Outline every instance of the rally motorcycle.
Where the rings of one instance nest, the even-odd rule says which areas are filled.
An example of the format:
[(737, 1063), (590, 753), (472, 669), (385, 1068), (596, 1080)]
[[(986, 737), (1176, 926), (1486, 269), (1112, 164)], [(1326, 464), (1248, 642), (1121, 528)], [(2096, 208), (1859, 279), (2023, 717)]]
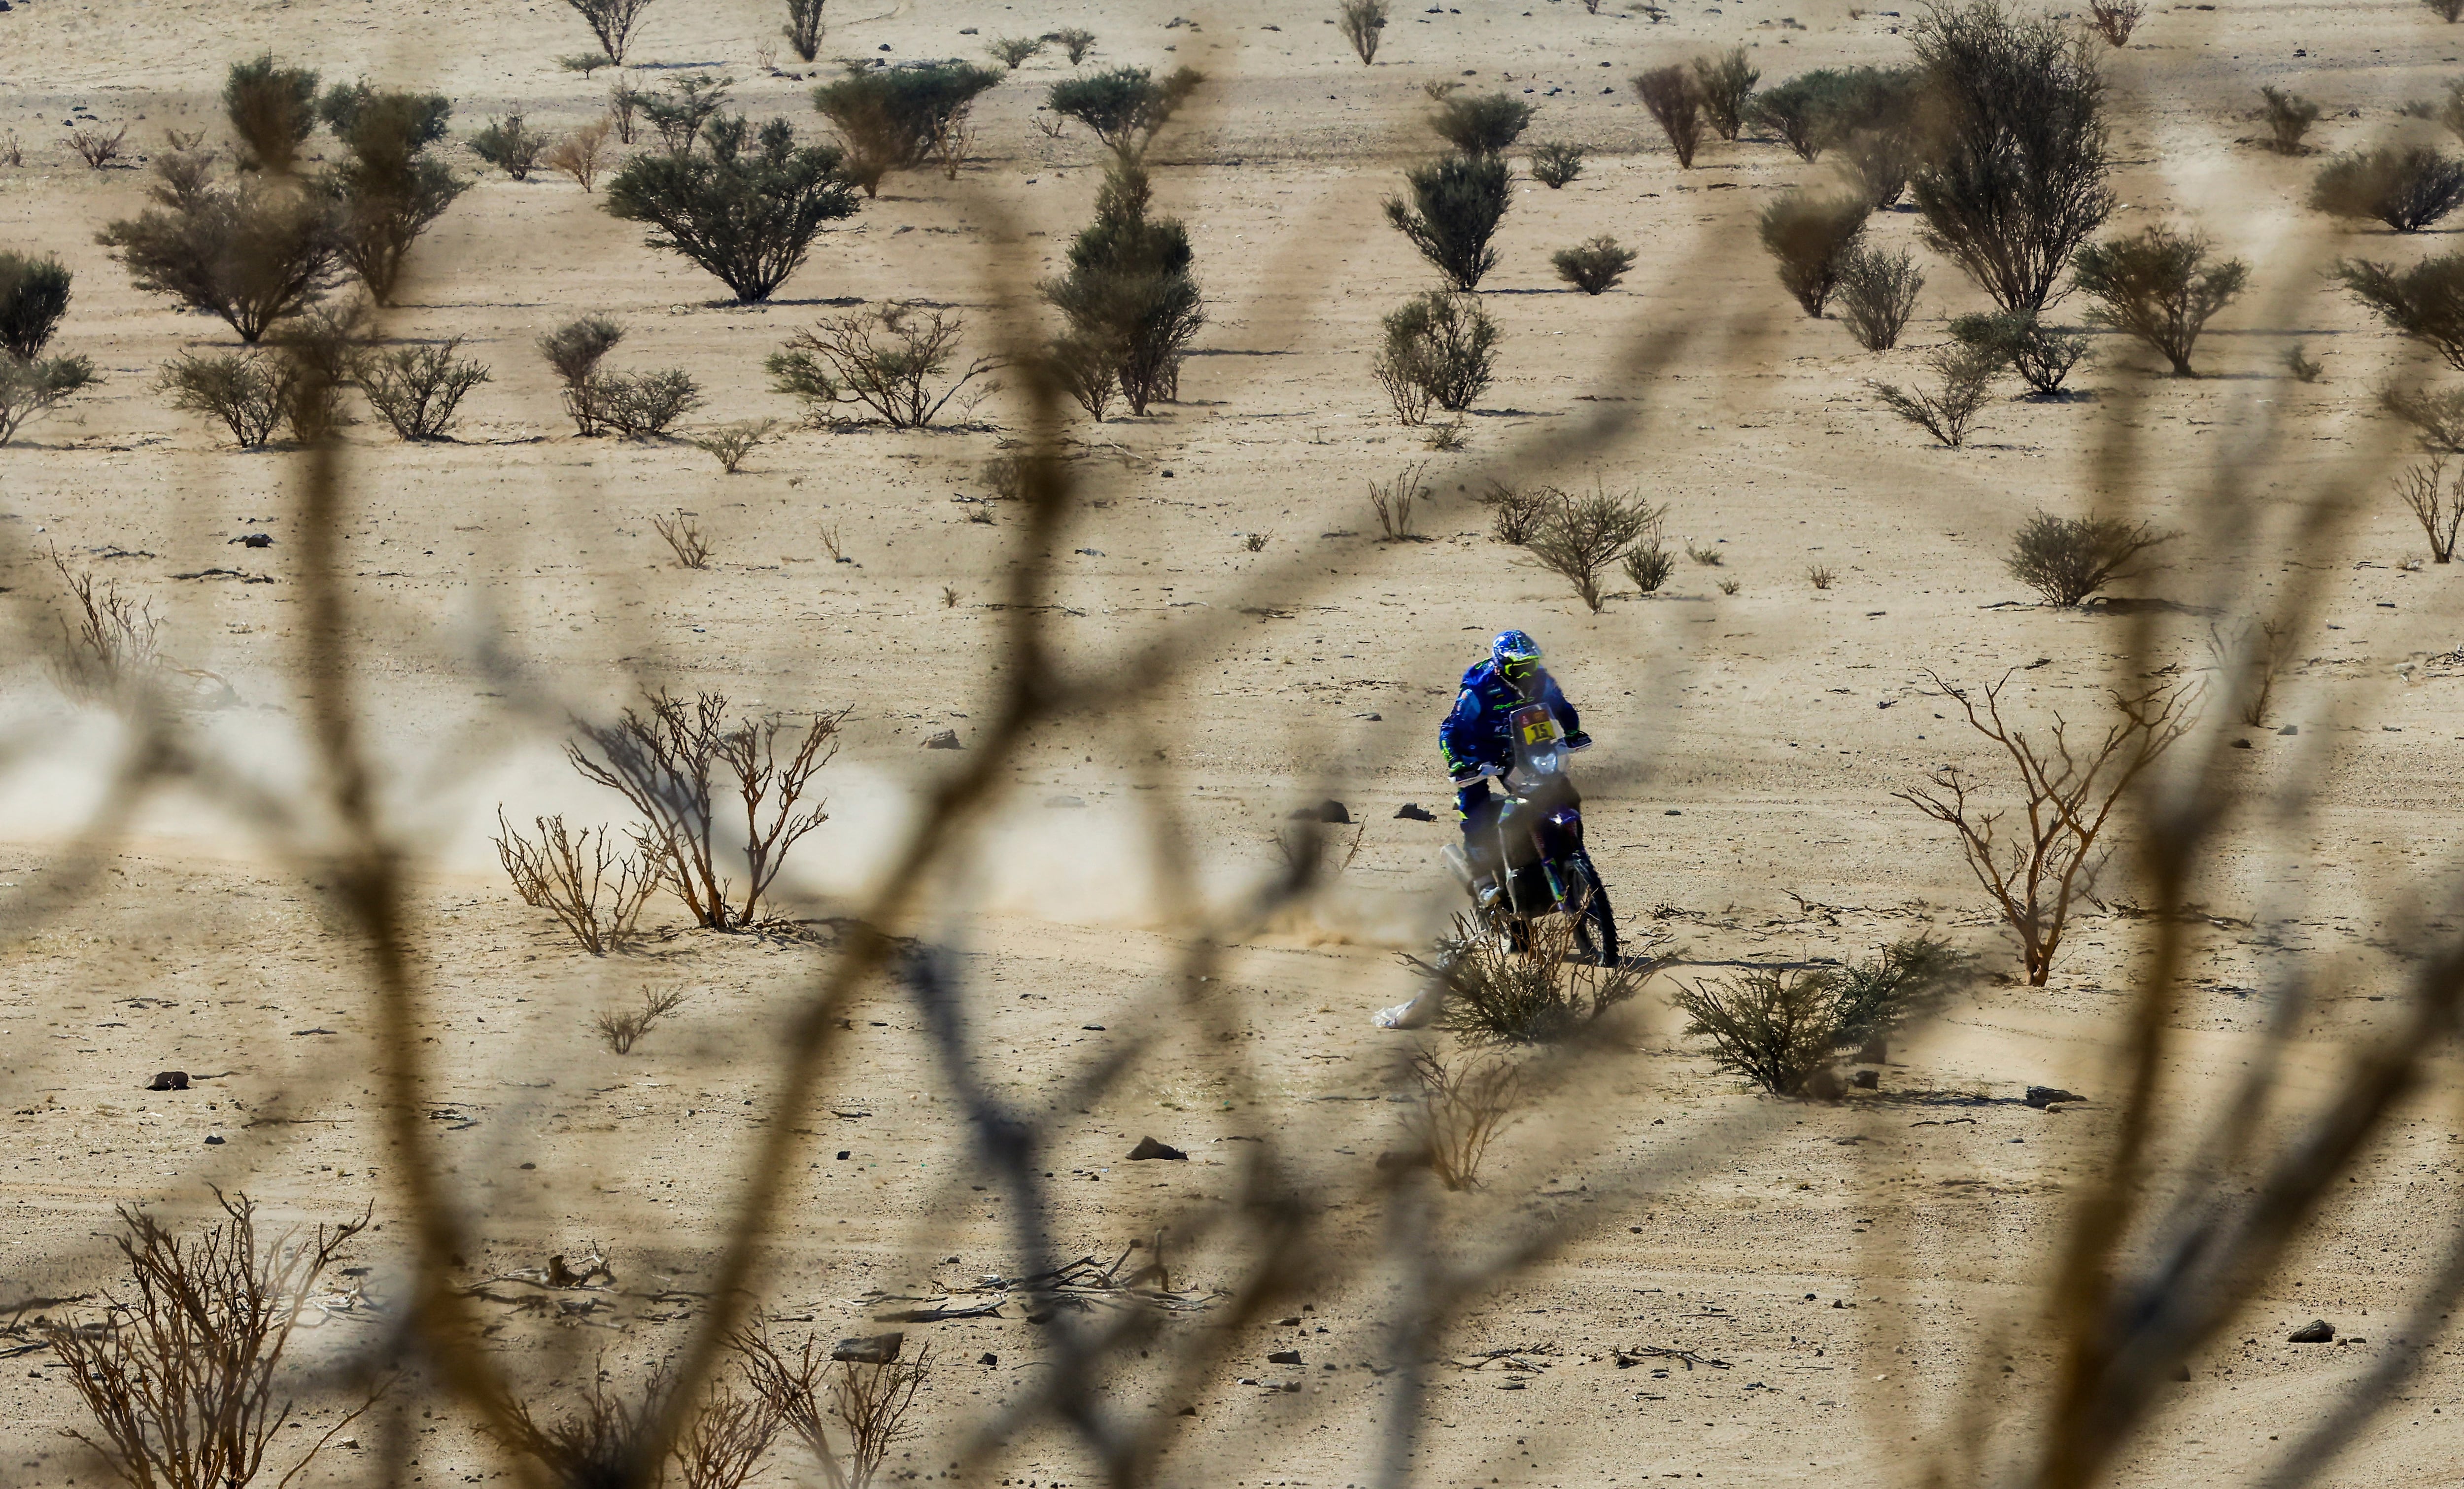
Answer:
[(1517, 951), (1528, 948), (1532, 927), (1550, 915), (1573, 918), (1576, 950), (1604, 967), (1618, 963), (1617, 935), (1607, 893), (1585, 846), (1579, 797), (1566, 770), (1573, 750), (1551, 711), (1536, 702), (1511, 713), (1508, 722), (1515, 757), (1500, 779), (1504, 799), (1493, 824), (1463, 843), (1449, 844), (1443, 853), (1450, 870), (1472, 897), (1481, 919), (1501, 930)]

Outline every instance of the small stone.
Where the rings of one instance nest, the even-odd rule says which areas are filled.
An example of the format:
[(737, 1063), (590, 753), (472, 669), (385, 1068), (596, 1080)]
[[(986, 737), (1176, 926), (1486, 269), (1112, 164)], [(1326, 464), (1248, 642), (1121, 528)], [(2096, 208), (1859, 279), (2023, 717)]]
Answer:
[(1416, 803), (1405, 803), (1395, 814), (1395, 819), (1432, 822), (1436, 820), (1435, 813)]
[(2025, 1104), (2037, 1109), (2045, 1109), (2055, 1103), (2085, 1101), (2085, 1098), (2059, 1088), (2044, 1086), (2029, 1086), (2026, 1091), (2024, 1099)]
[(980, 1355), (979, 1361), (979, 1365), (988, 1367), (997, 1367), (999, 1364), (999, 1357), (997, 1353), (987, 1352)]
[(845, 1161), (850, 1158), (851, 1154), (851, 1150), (838, 1150), (835, 1155), (836, 1159), (840, 1161)]
[(230, 543), (254, 549), (260, 549), (272, 546), (275, 542), (269, 533), (249, 533), (233, 539)]
[(153, 1091), (185, 1091), (190, 1089), (190, 1080), (187, 1073), (180, 1071), (163, 1071), (155, 1074), (146, 1089)]
[(838, 1362), (872, 1365), (885, 1365), (896, 1362), (903, 1345), (904, 1332), (891, 1332), (876, 1336), (843, 1339), (834, 1346), (831, 1358)]
[(965, 747), (955, 730), (946, 728), (930, 736), (925, 742), (923, 747), (930, 749), (959, 750)]
[(1667, 816), (1678, 816), (1682, 815), (1682, 811), (1678, 809), (1666, 809), (1663, 814)]
[(958, 33), (962, 35), (974, 35), (979, 34), (979, 29), (974, 27), (969, 27), (960, 29)]
[(1082, 809), (1087, 805), (1082, 798), (1069, 795), (1055, 795), (1046, 798), (1044, 804), (1048, 809)]
[(1162, 478), (1175, 478), (1175, 472), (1170, 469), (1163, 469), (1160, 474)]
[(1303, 1363), (1300, 1351), (1296, 1350), (1271, 1351), (1267, 1357), (1268, 1363), (1282, 1365), (1298, 1365)]
[(1198, 1414), (1198, 1409), (1192, 1404), (1179, 1409), (1176, 1415), (1194, 1417)]
[(206, 1145), (223, 1145), (226, 1140), (219, 1135), (209, 1134), (204, 1139)]
[(1854, 1075), (1852, 1083), (1857, 1089), (1871, 1090), (1879, 1090), (1879, 1072), (1872, 1070), (1860, 1070)]
[(1127, 1156), (1128, 1161), (1166, 1160), (1185, 1161), (1188, 1155), (1184, 1151), (1161, 1143), (1150, 1136), (1143, 1136), (1138, 1144)]
[(2250, 740), (2243, 738), (2237, 738), (2232, 742), (2232, 747), (2239, 749), (2250, 749), (2254, 747)]
[(1312, 820), (1324, 823), (1350, 825), (1353, 820), (1345, 805), (1331, 798), (1313, 806), (1297, 809), (1288, 814), (1288, 820)]
[(2335, 1335), (2334, 1325), (2324, 1319), (2314, 1319), (2311, 1322), (2293, 1331), (2287, 1337), (2287, 1342), (2295, 1344), (2317, 1344), (2333, 1342)]
[(2280, 736), (2296, 736), (2299, 733), (2298, 725), (2289, 723), (2275, 731)]

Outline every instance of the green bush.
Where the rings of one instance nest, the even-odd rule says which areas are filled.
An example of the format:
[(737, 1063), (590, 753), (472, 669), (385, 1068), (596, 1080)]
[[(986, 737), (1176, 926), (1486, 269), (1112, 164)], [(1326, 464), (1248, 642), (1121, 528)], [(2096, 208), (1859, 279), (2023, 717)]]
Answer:
[(2005, 567), (2012, 575), (2036, 590), (2048, 604), (2076, 607), (2115, 580), (2134, 576), (2130, 566), (2142, 553), (2172, 539), (2150, 524), (2112, 517), (2058, 518), (2039, 511), (2022, 527)]
[[(1204, 78), (1200, 74), (1184, 66), (1157, 80), (1143, 67), (1122, 67), (1055, 84), (1046, 96), (1049, 109), (1084, 123), (1107, 145), (1123, 154), (1139, 154)], [(1073, 64), (1080, 53), (1072, 46)]]
[(472, 183), (458, 178), (428, 151), (445, 135), (451, 105), (443, 96), (374, 89), (363, 81), (331, 88), (319, 103), (319, 112), (345, 146), (346, 158), (317, 178), (319, 191), (331, 202), (340, 254), (379, 304), (390, 303), (411, 247)]
[(2321, 115), (2321, 107), (2303, 97), (2262, 85), (2263, 114), (2271, 132), (2270, 147), (2279, 153), (2291, 155), (2305, 153), (2304, 138)]
[(1505, 162), (1493, 157), (1452, 156), (1407, 171), (1410, 199), (1391, 198), (1384, 205), (1389, 221), (1408, 237), (1455, 290), (1471, 291), (1498, 260), (1492, 241), (1510, 201), (1510, 176)]
[(1777, 261), (1781, 281), (1809, 316), (1819, 318), (1829, 296), (1837, 283), (1842, 262), (1860, 239), (1872, 209), (1862, 197), (1824, 198), (1793, 189), (1767, 205), (1758, 217), (1761, 241)]
[(1203, 299), (1192, 273), (1194, 255), (1185, 225), (1177, 218), (1151, 218), (1152, 185), (1135, 153), (1123, 151), (1109, 166), (1092, 222), (1076, 236), (1067, 252), (1068, 271), (1040, 286), (1045, 298), (1067, 319), (1070, 332), (1054, 350), (1054, 366), (1074, 367), (1075, 392), (1098, 418), (1104, 388), (1116, 389), (1134, 413), (1143, 416), (1155, 401), (1177, 398), (1180, 363), (1187, 345), (1205, 323)]
[(674, 422), (705, 402), (696, 380), (678, 368), (653, 371), (597, 375), (591, 384), (589, 403), (597, 419), (627, 439), (645, 439), (663, 435)]
[(1604, 234), (1574, 247), (1555, 252), (1551, 260), (1559, 278), (1588, 295), (1596, 296), (1617, 285), (1637, 260), (1638, 255), (1621, 247), (1612, 236)]
[(1372, 372), (1390, 398), (1400, 420), (1409, 426), (1424, 423), (1431, 405), (1450, 412), (1464, 412), (1492, 381), (1499, 330), (1474, 295), (1434, 289), (1417, 297), (1384, 317), (1382, 344)]
[(1045, 34), (1044, 39), (1054, 41), (1062, 45), (1069, 62), (1073, 67), (1079, 64), (1091, 50), (1098, 39), (1094, 33), (1083, 28), (1064, 28)]
[(402, 346), (365, 353), (355, 361), (355, 379), (376, 411), (405, 441), (440, 439), (451, 425), (461, 399), (474, 387), (491, 379), (485, 366), (454, 356), (462, 341), (458, 336), (439, 344)]
[(1760, 75), (1750, 63), (1746, 48), (1736, 47), (1717, 57), (1699, 57), (1691, 64), (1702, 107), (1721, 140), (1732, 142), (1737, 139)]
[(1754, 96), (1745, 111), (1746, 120), (1773, 131), (1800, 158), (1812, 164), (1825, 151), (1863, 133), (1893, 133), (1904, 136), (1913, 124), (1919, 82), (1910, 71), (1863, 68), (1840, 70), (1823, 69), (1798, 75)]
[(1462, 155), (1475, 157), (1502, 156), (1526, 130), (1535, 111), (1532, 105), (1501, 92), (1485, 95), (1453, 94), (1439, 100), (1428, 121), (1431, 129)]
[(1881, 1040), (1904, 1019), (1952, 989), (1969, 975), (1969, 959), (1931, 937), (1922, 936), (1892, 944), (1872, 963), (1835, 968), (1757, 968), (1723, 984), (1699, 983), (1676, 992), (1673, 1002), (1689, 1019), (1685, 1034), (1708, 1041), (1713, 1064), (1776, 1097), (1805, 1095), (1843, 1054)]
[(1682, 168), (1690, 168), (1700, 144), (1703, 101), (1700, 83), (1692, 72), (1682, 66), (1668, 65), (1635, 76), (1629, 81), (1648, 112), (1660, 125)]
[(621, 78), (611, 92), (621, 137), (630, 143), (629, 110), (637, 107), (671, 155), (692, 151), (710, 122), (721, 113), (734, 81), (733, 78), (693, 74), (672, 78), (662, 92), (637, 92), (627, 89)]
[(1992, 379), (2005, 365), (1997, 353), (1954, 344), (1933, 348), (1925, 360), (1941, 383), (1935, 390), (1914, 384), (1904, 389), (1898, 385), (1872, 381), (1868, 385), (1880, 401), (1894, 413), (1921, 428), (1946, 448), (1961, 448), (1974, 417), (1991, 399)]
[(1837, 266), (1837, 300), (1839, 318), (1859, 344), (1869, 351), (1885, 351), (1895, 346), (1914, 309), (1925, 278), (1906, 250), (1889, 252), (1859, 245), (1841, 256)]
[(1997, 312), (1969, 314), (1952, 320), (1947, 329), (1957, 342), (1989, 356), (2016, 372), (2038, 395), (2059, 394), (2066, 377), (2090, 349), (2087, 338), (2051, 326), (2038, 312)]
[(226, 117), (240, 143), (239, 163), (243, 170), (289, 171), (316, 123), (319, 77), (314, 71), (278, 68), (270, 53), (234, 65), (228, 72), (222, 97)]
[(37, 360), (51, 339), (69, 303), (73, 274), (55, 257), (34, 258), (11, 252), (0, 251), (0, 350), (20, 363)]
[(1639, 594), (1647, 595), (1657, 592), (1672, 575), (1676, 565), (1676, 554), (1665, 546), (1656, 531), (1645, 541), (1639, 541), (1626, 551), (1621, 562), (1622, 570)]
[(1569, 142), (1543, 142), (1533, 145), (1529, 151), (1529, 168), (1532, 178), (1551, 189), (1561, 189), (1581, 174), (1586, 146)]
[(1003, 64), (1006, 70), (1013, 72), (1024, 62), (1041, 53), (1047, 43), (1044, 37), (995, 37), (986, 47), (987, 53)]
[(527, 128), (522, 115), (517, 111), (501, 121), (492, 118), (486, 126), (470, 137), (473, 152), (484, 162), (505, 171), (516, 182), (527, 181), (552, 142), (544, 135)]
[(2179, 234), (2163, 226), (2151, 226), (2140, 233), (2083, 247), (2074, 260), (2075, 283), (2099, 302), (2088, 314), (2091, 322), (2133, 335), (2167, 357), (2176, 376), (2194, 376), (2190, 355), (2207, 321), (2240, 293), (2248, 281), (2248, 267), (2239, 260), (2209, 263), (2209, 245), (2202, 236)]
[(2384, 318), (2391, 327), (2436, 349), (2453, 367), (2464, 371), (2464, 252), (2423, 260), (2407, 271), (2368, 260), (2341, 261), (2332, 273), (2344, 287)]
[(77, 354), (43, 359), (19, 359), (11, 355), (0, 355), (0, 448), (8, 445), (26, 422), (55, 408), (73, 394), (99, 381), (89, 359)]
[(221, 317), (246, 343), (254, 344), (277, 319), (297, 313), (331, 286), (337, 277), (341, 248), (331, 207), (322, 197), (257, 172), (216, 183), (205, 155), (174, 151), (156, 157), (153, 164), (160, 182), (148, 190), (154, 204), (135, 218), (113, 221), (97, 237), (115, 251), (139, 289), (171, 296), (190, 307)]
[(816, 60), (824, 31), (825, 0), (786, 0), (787, 21), (782, 28), (782, 34), (800, 60), (808, 64)]
[(814, 105), (834, 126), (845, 144), (845, 173), (871, 197), (888, 172), (922, 167), (950, 131), (961, 129), (976, 98), (1001, 81), (1002, 73), (958, 59), (873, 68), (859, 62), (848, 64), (847, 76), (814, 90)]
[(613, 63), (622, 64), (634, 28), (642, 12), (652, 0), (567, 0), (568, 4), (581, 15), (600, 44), (604, 53)]
[(593, 403), (600, 363), (626, 335), (621, 325), (605, 317), (582, 317), (539, 339), (538, 347), (562, 384), (565, 408), (583, 437), (598, 434), (603, 422)]
[(718, 278), (742, 304), (764, 301), (801, 264), (825, 223), (853, 215), (860, 208), (855, 188), (840, 175), (841, 152), (825, 146), (796, 144), (792, 128), (783, 119), (772, 119), (753, 139), (744, 117), (713, 119), (705, 128), (706, 149), (635, 155), (610, 178), (602, 203), (613, 217), (650, 224), (648, 246), (675, 251)]
[(2464, 160), (2448, 157), (2427, 145), (2380, 147), (2338, 156), (2320, 170), (2310, 196), (2310, 206), (2332, 214), (2351, 218), (2376, 218), (2399, 233), (2414, 233), (2442, 219), (2464, 201)]
[(165, 365), (156, 385), (177, 410), (208, 415), (222, 422), (241, 449), (262, 448), (293, 411), (296, 395), (302, 382), (300, 368), (289, 358), (260, 349), (207, 356), (184, 352)]

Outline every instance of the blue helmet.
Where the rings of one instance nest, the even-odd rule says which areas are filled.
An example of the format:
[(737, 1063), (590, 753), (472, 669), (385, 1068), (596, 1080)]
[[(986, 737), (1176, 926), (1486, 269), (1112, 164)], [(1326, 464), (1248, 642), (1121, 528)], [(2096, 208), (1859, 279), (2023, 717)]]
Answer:
[(1498, 634), (1491, 643), (1490, 659), (1500, 675), (1520, 691), (1528, 694), (1539, 676), (1542, 652), (1537, 642), (1522, 630), (1508, 630)]

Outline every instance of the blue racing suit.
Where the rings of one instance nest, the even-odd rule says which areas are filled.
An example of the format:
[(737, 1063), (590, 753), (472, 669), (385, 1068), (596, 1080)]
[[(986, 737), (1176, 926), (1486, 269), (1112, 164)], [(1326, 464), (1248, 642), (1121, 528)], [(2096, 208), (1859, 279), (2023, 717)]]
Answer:
[(1455, 704), (1440, 728), (1440, 745), (1446, 767), (1458, 784), (1457, 810), (1465, 838), (1493, 822), (1498, 808), (1485, 774), (1466, 783), (1462, 778), (1479, 769), (1502, 773), (1513, 764), (1514, 754), (1508, 727), (1510, 714), (1533, 700), (1546, 704), (1570, 740), (1581, 740), (1577, 713), (1552, 678), (1543, 669), (1535, 698), (1527, 698), (1497, 670), (1495, 661), (1486, 658), (1465, 671)]

